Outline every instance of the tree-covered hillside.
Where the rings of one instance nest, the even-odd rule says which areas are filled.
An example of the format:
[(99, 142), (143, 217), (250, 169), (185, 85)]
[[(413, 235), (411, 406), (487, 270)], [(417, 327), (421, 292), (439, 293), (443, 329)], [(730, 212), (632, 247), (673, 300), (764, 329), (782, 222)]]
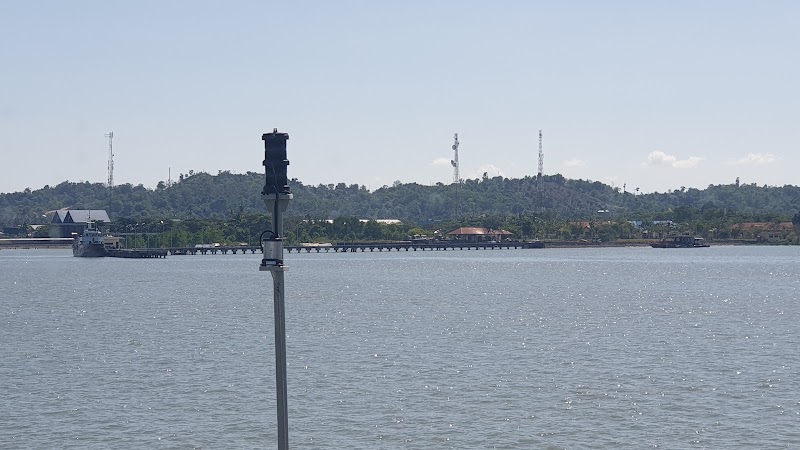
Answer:
[[(693, 218), (734, 213), (761, 221), (788, 220), (800, 210), (800, 187), (795, 186), (713, 185), (703, 190), (679, 188), (665, 193), (637, 194), (596, 182), (566, 179), (559, 174), (541, 178), (512, 179), (499, 177), (466, 180), (459, 184), (425, 186), (414, 183), (397, 183), (370, 192), (363, 186), (345, 184), (309, 186), (295, 179), (290, 182), (294, 197), (286, 214), (287, 218), (333, 219), (339, 217), (355, 217), (365, 219), (397, 219), (422, 225), (440, 221), (454, 221), (485, 216), (521, 216), (532, 215), (562, 219), (585, 220), (608, 216), (630, 220), (689, 220)], [(102, 184), (64, 182), (40, 189), (0, 195), (0, 225), (13, 226), (46, 223), (49, 219), (47, 213), (62, 208), (107, 210), (113, 221), (124, 219), (222, 219), (236, 215), (266, 213), (260, 194), (264, 181), (261, 173), (234, 174), (224, 171), (214, 176), (203, 172), (186, 176), (171, 186), (161, 183), (154, 189), (126, 184), (109, 189)]]

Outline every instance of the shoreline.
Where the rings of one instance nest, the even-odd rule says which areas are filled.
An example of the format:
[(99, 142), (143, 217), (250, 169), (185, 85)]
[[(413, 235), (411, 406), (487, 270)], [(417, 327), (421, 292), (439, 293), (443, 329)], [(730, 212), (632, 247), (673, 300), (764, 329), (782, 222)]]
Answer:
[(58, 244), (58, 245), (32, 244), (7, 244), (0, 243), (0, 251), (4, 250), (25, 249), (32, 249), (36, 250), (47, 249), (62, 249), (67, 250), (71, 249), (71, 245)]
[[(546, 248), (591, 248), (614, 247), (649, 247), (652, 242), (658, 242), (654, 240), (636, 240), (634, 241), (617, 241), (594, 243), (596, 242), (564, 241), (542, 241)], [(0, 250), (9, 249), (29, 249), (33, 250), (42, 249), (58, 249), (68, 250), (72, 248), (71, 244), (57, 243), (48, 244), (37, 243), (4, 242), (0, 238)], [(786, 245), (788, 244), (780, 244), (760, 243), (754, 240), (738, 239), (733, 240), (724, 240), (708, 242), (711, 246), (738, 246), (742, 245), (759, 246)]]

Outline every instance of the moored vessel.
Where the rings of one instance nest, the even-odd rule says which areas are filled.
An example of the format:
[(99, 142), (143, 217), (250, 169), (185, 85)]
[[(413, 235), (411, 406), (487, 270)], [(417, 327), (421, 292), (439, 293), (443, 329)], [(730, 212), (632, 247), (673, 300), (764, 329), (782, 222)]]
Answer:
[(651, 247), (656, 248), (697, 248), (710, 247), (710, 245), (706, 243), (704, 239), (700, 237), (696, 237), (689, 235), (676, 235), (663, 238), (660, 241), (651, 243)]
[(544, 248), (545, 246), (544, 242), (541, 241), (537, 239), (528, 242), (525, 244), (525, 248), (537, 249)]
[(87, 229), (79, 236), (74, 239), (72, 246), (73, 256), (78, 257), (101, 257), (106, 256), (106, 250), (102, 233), (95, 227), (93, 222), (87, 222)]

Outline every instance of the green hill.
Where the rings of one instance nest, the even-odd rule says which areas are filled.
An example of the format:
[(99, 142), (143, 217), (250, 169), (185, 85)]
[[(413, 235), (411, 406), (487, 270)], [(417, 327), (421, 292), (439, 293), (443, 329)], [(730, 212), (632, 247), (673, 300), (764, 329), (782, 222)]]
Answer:
[[(467, 180), (460, 184), (424, 186), (414, 183), (389, 185), (370, 192), (363, 186), (345, 184), (308, 186), (295, 179), (290, 182), (294, 197), (286, 216), (293, 217), (328, 219), (347, 216), (368, 219), (397, 219), (420, 224), (480, 216), (539, 215), (569, 219), (589, 219), (597, 216), (644, 220), (682, 220), (704, 215), (735, 213), (766, 221), (789, 218), (800, 210), (800, 187), (794, 186), (712, 185), (705, 189), (680, 189), (668, 192), (635, 195), (599, 182), (566, 179), (559, 174), (538, 179), (533, 178), (511, 179), (499, 177)], [(121, 218), (140, 219), (168, 218), (187, 219), (222, 219), (237, 214), (260, 214), (265, 212), (260, 194), (264, 176), (259, 173), (234, 174), (221, 171), (217, 176), (206, 173), (193, 174), (170, 186), (161, 183), (154, 189), (127, 184), (108, 189), (102, 184), (64, 182), (36, 190), (0, 195), (0, 224), (8, 225), (47, 223), (46, 212), (62, 208), (87, 209), (106, 209), (114, 221)]]

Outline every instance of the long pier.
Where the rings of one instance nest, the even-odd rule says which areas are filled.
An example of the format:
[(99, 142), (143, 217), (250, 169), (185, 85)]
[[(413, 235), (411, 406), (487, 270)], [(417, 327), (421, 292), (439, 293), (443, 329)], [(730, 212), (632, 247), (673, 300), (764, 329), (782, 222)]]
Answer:
[(106, 250), (106, 256), (120, 258), (165, 258), (167, 255), (167, 250), (158, 248), (149, 248), (145, 249), (122, 249)]
[[(503, 242), (473, 242), (451, 241), (438, 241), (425, 243), (403, 242), (371, 243), (340, 243), (325, 245), (292, 245), (283, 247), (290, 253), (295, 252), (337, 253), (358, 252), (409, 251), (480, 250), (544, 248), (544, 244), (540, 242), (509, 241)], [(261, 246), (219, 246), (217, 247), (169, 247), (162, 249), (169, 255), (223, 254), (233, 253), (231, 254), (261, 253)]]
[(293, 251), (310, 253), (314, 251), (318, 253), (323, 252), (364, 252), (368, 251), (372, 252), (393, 251), (419, 251), (473, 250), (516, 249), (543, 248), (544, 244), (540, 242), (507, 241), (503, 242), (473, 242), (451, 241), (438, 241), (425, 243), (402, 242), (388, 243), (355, 243), (349, 244), (343, 243), (320, 246), (289, 246), (285, 247), (290, 253)]

